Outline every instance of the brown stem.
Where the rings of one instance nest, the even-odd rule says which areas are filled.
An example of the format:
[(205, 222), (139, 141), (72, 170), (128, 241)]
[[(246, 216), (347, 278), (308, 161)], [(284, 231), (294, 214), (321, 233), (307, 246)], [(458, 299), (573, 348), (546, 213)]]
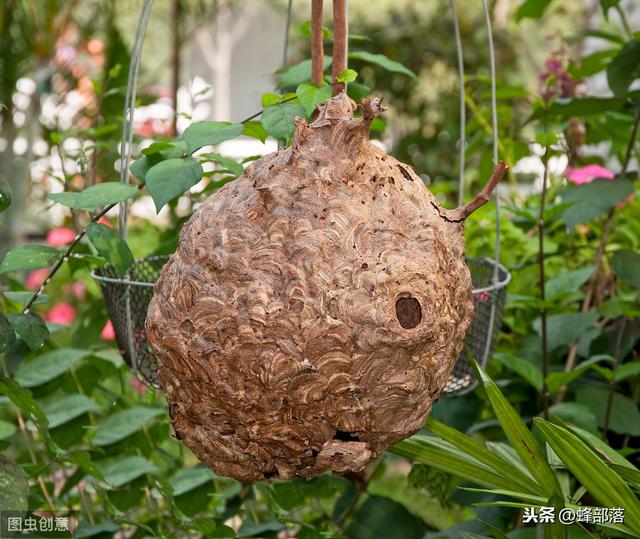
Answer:
[(323, 37), (323, 0), (312, 0), (311, 27), (311, 48), (312, 70), (311, 81), (319, 86), (323, 83), (324, 60)]
[(333, 46), (332, 72), (333, 76), (333, 96), (345, 90), (345, 84), (341, 82), (337, 82), (338, 77), (346, 68), (347, 34), (346, 7), (346, 0), (333, 0), (334, 41)]
[(441, 210), (443, 216), (447, 221), (454, 222), (461, 222), (468, 218), (471, 214), (489, 201), (493, 191), (509, 169), (509, 167), (504, 161), (500, 161), (496, 167), (491, 177), (480, 192), (476, 195), (472, 201), (465, 205), (452, 210)]
[(181, 17), (182, 9), (181, 0), (173, 0), (172, 10), (173, 38), (171, 63), (172, 73), (172, 97), (174, 109), (174, 113), (172, 119), (172, 132), (173, 136), (177, 136), (178, 103), (177, 101), (180, 78), (180, 62), (181, 42), (180, 38), (181, 32)]

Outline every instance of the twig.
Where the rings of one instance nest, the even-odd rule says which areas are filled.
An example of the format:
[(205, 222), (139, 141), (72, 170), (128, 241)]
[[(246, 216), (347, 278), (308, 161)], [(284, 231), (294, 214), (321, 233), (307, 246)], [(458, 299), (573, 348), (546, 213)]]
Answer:
[(323, 82), (324, 60), (323, 37), (323, 0), (312, 0), (311, 23), (311, 52), (312, 68), (311, 81), (315, 84), (320, 86)]
[(509, 167), (504, 161), (500, 161), (496, 167), (491, 177), (479, 193), (475, 196), (473, 200), (467, 204), (452, 210), (440, 210), (444, 212), (443, 216), (447, 221), (454, 222), (461, 222), (467, 219), (471, 214), (489, 201), (493, 191), (509, 169)]
[[(264, 110), (265, 109), (261, 109), (261, 110), (246, 118), (239, 123), (245, 123), (254, 119), (258, 117), (263, 114)], [(293, 96), (285, 99), (283, 99), (279, 102), (275, 105), (280, 105), (297, 99), (297, 96)]]
[(177, 101), (180, 79), (181, 43), (181, 29), (182, 7), (181, 0), (173, 0), (172, 10), (173, 28), (173, 36), (171, 64), (172, 72), (172, 98), (174, 109), (172, 119), (172, 132), (174, 136), (177, 136), (178, 100)]
[(345, 84), (337, 81), (338, 77), (346, 67), (347, 30), (346, 11), (345, 0), (333, 0), (333, 14), (334, 30), (332, 67), (333, 81), (333, 94), (334, 96), (345, 90)]
[(357, 485), (357, 490), (349, 505), (341, 516), (337, 523), (338, 528), (342, 528), (355, 509), (362, 495), (366, 493), (368, 487), (371, 480), (375, 475), (385, 459), (381, 458), (367, 477), (363, 479), (358, 475), (354, 474), (348, 477)]
[[(23, 314), (27, 314), (35, 301), (60, 268), (69, 258), (74, 248), (86, 234), (88, 224), (78, 233), (76, 235), (74, 239), (68, 247), (63, 256), (59, 258), (55, 265), (52, 268), (45, 279), (34, 293), (29, 301), (25, 306), (23, 310)], [(120, 203), (114, 203), (107, 206), (101, 211), (92, 217), (89, 223), (95, 223)], [(137, 189), (141, 190), (145, 184), (139, 184)]]

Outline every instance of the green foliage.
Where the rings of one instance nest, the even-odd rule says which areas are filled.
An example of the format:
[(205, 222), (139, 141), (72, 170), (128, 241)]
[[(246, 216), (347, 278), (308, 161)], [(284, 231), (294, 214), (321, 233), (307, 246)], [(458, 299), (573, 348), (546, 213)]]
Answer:
[(90, 223), (87, 227), (87, 235), (93, 245), (101, 256), (107, 260), (115, 269), (118, 276), (123, 276), (135, 260), (128, 245), (115, 230), (102, 224), (94, 223)]
[(5, 256), (0, 265), (0, 274), (17, 271), (50, 267), (62, 254), (55, 248), (44, 245), (25, 245), (14, 249), (8, 252)]
[(202, 167), (196, 159), (190, 157), (188, 158), (173, 158), (162, 161), (150, 168), (146, 174), (146, 185), (154, 201), (157, 213), (171, 200), (180, 195), (188, 189), (198, 183), (202, 178), (203, 172)]
[(608, 65), (606, 71), (608, 84), (616, 97), (624, 97), (626, 94), (631, 83), (640, 76), (640, 40), (635, 39), (630, 41), (624, 45), (618, 54)]
[(270, 135), (277, 139), (285, 142), (289, 142), (294, 134), (295, 126), (294, 122), (296, 117), (305, 118), (305, 111), (300, 104), (293, 103), (285, 103), (267, 106), (264, 110), (261, 121), (264, 128)]
[(138, 193), (138, 189), (134, 186), (119, 182), (108, 182), (89, 187), (78, 193), (71, 192), (55, 193), (50, 194), (49, 198), (66, 206), (75, 209), (88, 210), (92, 211), (101, 207), (124, 201), (134, 196)]
[(11, 205), (12, 199), (12, 190), (9, 184), (4, 179), (0, 178), (0, 213), (4, 212)]
[(617, 203), (621, 202), (634, 192), (634, 187), (631, 181), (624, 179), (619, 179), (612, 181), (604, 179), (599, 179), (587, 184), (567, 189), (561, 193), (562, 202), (571, 205), (562, 212), (562, 217), (568, 227), (572, 227), (589, 221), (596, 217), (613, 209)]

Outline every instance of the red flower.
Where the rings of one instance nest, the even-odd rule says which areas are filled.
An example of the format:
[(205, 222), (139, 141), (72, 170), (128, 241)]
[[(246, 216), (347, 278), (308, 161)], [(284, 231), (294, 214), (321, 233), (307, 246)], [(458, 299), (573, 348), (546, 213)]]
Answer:
[(56, 228), (49, 231), (47, 237), (47, 244), (54, 247), (57, 247), (65, 245), (73, 241), (76, 235), (74, 231), (68, 228), (60, 227), (61, 228)]
[(47, 276), (50, 271), (46, 268), (42, 268), (30, 272), (26, 279), (26, 285), (30, 290), (35, 290), (43, 283)]
[(46, 320), (52, 323), (65, 325), (71, 323), (75, 318), (76, 314), (76, 310), (68, 303), (63, 302), (53, 306), (46, 316)]
[(112, 320), (108, 320), (103, 329), (101, 333), (101, 338), (107, 340), (113, 340), (115, 337), (115, 333), (113, 325), (111, 321)]

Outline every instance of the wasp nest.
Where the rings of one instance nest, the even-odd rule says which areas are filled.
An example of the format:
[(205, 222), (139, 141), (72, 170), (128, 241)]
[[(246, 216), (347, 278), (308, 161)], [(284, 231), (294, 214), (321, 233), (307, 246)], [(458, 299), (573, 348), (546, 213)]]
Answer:
[(181, 232), (179, 248), (163, 269), (147, 317), (147, 335), (159, 362), (159, 377), (177, 436), (216, 473), (244, 481), (313, 476), (327, 470), (339, 473), (358, 470), (392, 444), (420, 429), (460, 353), (473, 311), (470, 274), (464, 262), (463, 220), (472, 209), (444, 210), (414, 171), (368, 142), (369, 123), (380, 110), (379, 101), (363, 101), (361, 117), (353, 118), (355, 104), (343, 93), (322, 106), (317, 120), (310, 125), (298, 119), (292, 145), (250, 164), (242, 177), (219, 190), (198, 209)]

